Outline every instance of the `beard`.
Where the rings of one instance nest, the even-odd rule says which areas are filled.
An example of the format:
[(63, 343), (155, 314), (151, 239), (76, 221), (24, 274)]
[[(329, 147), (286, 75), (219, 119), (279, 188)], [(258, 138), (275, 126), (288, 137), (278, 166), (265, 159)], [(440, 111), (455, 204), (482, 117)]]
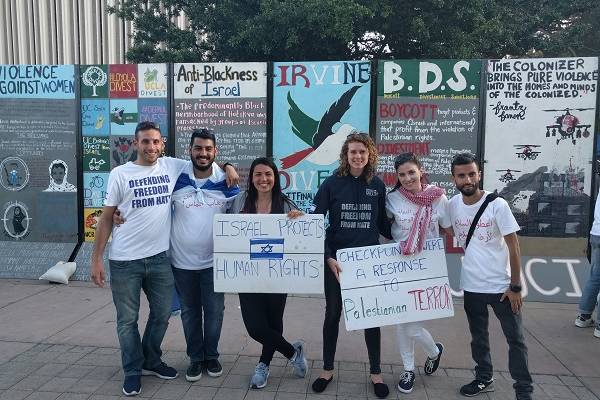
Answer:
[(214, 161), (214, 159), (206, 159), (205, 157), (205, 160), (209, 160), (209, 163), (205, 165), (201, 165), (196, 162), (196, 161), (197, 160), (192, 158), (191, 160), (194, 167), (196, 169), (203, 172), (208, 170), (211, 168)]
[(465, 185), (456, 188), (465, 196), (470, 196), (474, 195), (477, 191), (478, 189), (478, 185)]

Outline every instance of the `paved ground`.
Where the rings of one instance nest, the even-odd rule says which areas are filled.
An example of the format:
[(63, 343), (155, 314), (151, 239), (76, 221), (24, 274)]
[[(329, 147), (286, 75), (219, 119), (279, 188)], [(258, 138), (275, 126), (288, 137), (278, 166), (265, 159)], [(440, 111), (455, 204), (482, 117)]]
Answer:
[[(104, 400), (120, 398), (122, 377), (115, 327), (115, 316), (109, 290), (95, 288), (86, 283), (73, 283), (69, 286), (50, 285), (36, 281), (0, 280), (0, 399), (87, 399)], [(227, 295), (226, 312), (220, 348), (224, 374), (219, 378), (202, 377), (200, 381), (190, 384), (181, 377), (173, 381), (164, 382), (152, 377), (143, 377), (142, 398), (165, 399), (353, 399), (375, 398), (368, 380), (367, 356), (361, 332), (347, 332), (341, 327), (338, 345), (336, 378), (322, 395), (314, 395), (309, 386), (321, 366), (321, 327), (325, 301), (318, 297), (289, 297), (286, 311), (285, 334), (290, 340), (301, 339), (305, 341), (312, 367), (306, 379), (294, 378), (284, 358), (276, 358), (273, 363), (268, 386), (262, 390), (247, 390), (249, 378), (257, 361), (260, 347), (245, 334), (236, 295)], [(535, 399), (598, 399), (600, 395), (600, 340), (593, 337), (593, 330), (573, 327), (576, 305), (540, 303), (527, 303), (524, 316), (531, 371), (534, 375)], [(408, 396), (394, 389), (388, 398), (409, 399), (464, 399), (458, 392), (458, 387), (472, 379), (468, 332), (461, 301), (456, 299), (456, 317), (431, 322), (428, 326), (436, 339), (446, 345), (442, 366), (434, 376), (418, 375), (415, 391)], [(483, 399), (513, 399), (512, 382), (507, 372), (507, 347), (496, 322), (490, 326), (494, 365), (497, 369), (494, 393), (478, 396)], [(173, 318), (163, 345), (165, 352), (164, 359), (184, 374), (187, 365), (183, 335), (179, 318)], [(385, 378), (391, 389), (402, 371), (395, 341), (395, 329), (388, 327), (382, 330), (382, 359)], [(425, 357), (419, 349), (416, 356), (421, 366)], [(148, 314), (144, 304), (141, 319)]]

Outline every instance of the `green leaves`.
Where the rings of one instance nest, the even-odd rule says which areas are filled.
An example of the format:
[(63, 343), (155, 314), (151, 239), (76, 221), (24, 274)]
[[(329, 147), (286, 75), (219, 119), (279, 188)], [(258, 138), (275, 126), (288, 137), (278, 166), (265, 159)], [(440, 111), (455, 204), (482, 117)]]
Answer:
[[(128, 60), (134, 62), (168, 61), (173, 62), (214, 61), (275, 61), (383, 58), (498, 58), (531, 54), (549, 56), (597, 55), (600, 51), (600, 2), (596, 0), (297, 0), (222, 0), (217, 2), (206, 0), (122, 0), (112, 11), (125, 20), (134, 21), (136, 29), (133, 48), (128, 52)], [(189, 22), (184, 28), (177, 24), (177, 17), (183, 14), (187, 16)]]

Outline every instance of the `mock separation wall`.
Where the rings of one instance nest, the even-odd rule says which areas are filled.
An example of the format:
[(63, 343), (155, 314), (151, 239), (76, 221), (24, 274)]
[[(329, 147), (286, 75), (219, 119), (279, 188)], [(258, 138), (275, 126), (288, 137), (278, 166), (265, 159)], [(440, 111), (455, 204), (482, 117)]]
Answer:
[[(520, 233), (524, 280), (531, 300), (576, 302), (590, 267), (584, 253), (597, 190), (596, 167), (600, 153), (597, 137), (598, 58), (567, 58), (557, 59), (474, 60), (397, 60), (316, 62), (33, 66), (0, 65), (0, 160), (6, 167), (1, 173), (0, 203), (3, 207), (0, 277), (36, 277), (58, 259), (67, 259), (75, 245), (93, 239), (93, 226), (100, 211), (109, 169), (135, 158), (132, 142), (134, 125), (141, 120), (155, 120), (166, 135), (168, 155), (186, 158), (190, 129), (204, 127), (216, 130), (220, 161), (232, 161), (244, 175), (253, 158), (263, 155), (273, 156), (280, 168), (282, 189), (303, 209), (307, 210), (320, 183), (335, 170), (341, 144), (349, 132), (368, 131), (380, 151), (379, 174), (389, 188), (395, 183), (394, 155), (409, 150), (421, 155), (431, 181), (445, 188), (449, 196), (456, 194), (450, 180), (449, 161), (456, 152), (470, 150), (483, 159), (483, 188), (498, 191), (508, 200), (522, 228)], [(66, 180), (78, 190), (69, 194), (43, 194), (50, 184), (49, 162), (62, 158), (69, 168)], [(61, 86), (72, 88), (66, 97), (39, 93), (49, 86), (34, 70), (54, 68)], [(446, 242), (451, 285), (457, 288), (461, 251), (454, 242)], [(88, 279), (90, 244), (79, 249), (77, 279)], [(28, 204), (25, 235), (9, 208), (18, 201)], [(28, 241), (37, 241), (40, 255), (32, 255)], [(64, 244), (46, 249), (44, 242)], [(57, 122), (67, 127), (56, 131)]]

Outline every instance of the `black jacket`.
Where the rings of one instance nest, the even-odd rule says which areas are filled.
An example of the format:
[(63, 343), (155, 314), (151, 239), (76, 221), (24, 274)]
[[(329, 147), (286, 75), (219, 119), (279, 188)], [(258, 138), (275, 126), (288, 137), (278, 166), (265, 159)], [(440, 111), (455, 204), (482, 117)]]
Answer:
[(379, 234), (391, 239), (390, 224), (386, 216), (385, 207), (385, 201), (386, 189), (384, 183), (377, 177), (373, 177), (368, 184), (363, 177), (339, 176), (336, 169), (332, 175), (325, 180), (319, 188), (314, 200), (314, 209), (311, 213), (328, 215), (329, 226), (326, 230), (325, 251), (325, 259), (331, 257), (335, 259), (337, 249), (375, 245), (379, 244)]

